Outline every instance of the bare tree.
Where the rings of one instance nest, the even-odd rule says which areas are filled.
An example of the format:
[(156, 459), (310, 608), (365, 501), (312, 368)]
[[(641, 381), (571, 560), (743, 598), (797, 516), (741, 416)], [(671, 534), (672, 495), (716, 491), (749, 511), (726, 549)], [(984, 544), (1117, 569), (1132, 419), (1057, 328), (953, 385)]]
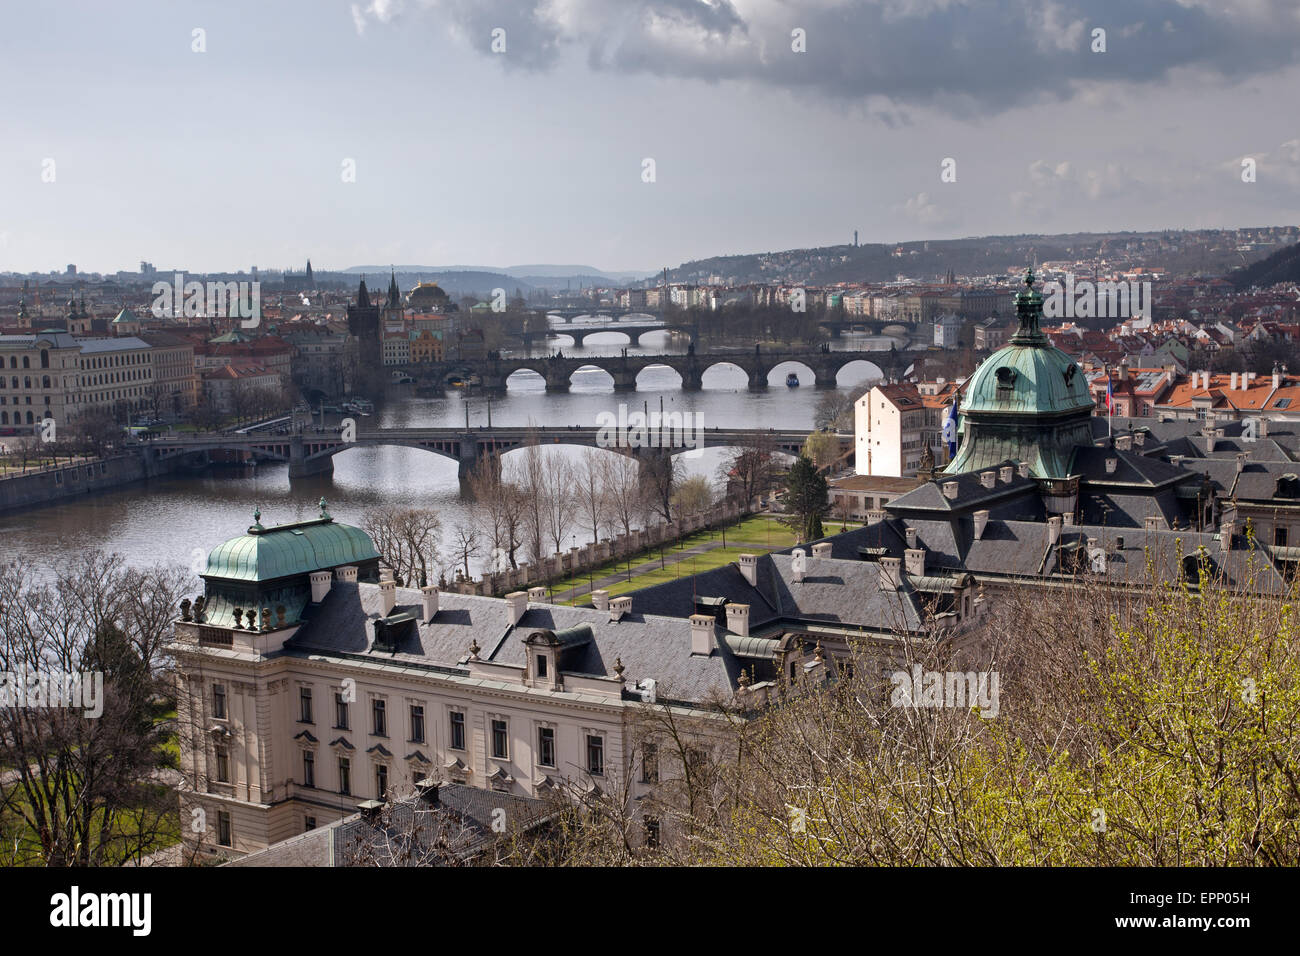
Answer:
[(576, 505), (585, 529), (589, 532), (593, 542), (599, 540), (601, 530), (607, 526), (609, 508), (605, 486), (603, 460), (611, 454), (598, 449), (590, 448), (584, 450), (578, 464), (574, 469), (573, 481)]
[(679, 483), (674, 493), (674, 507), (677, 514), (685, 513), (690, 514), (706, 511), (714, 502), (714, 489), (712, 484), (706, 477), (697, 475), (685, 479)]
[(434, 512), (391, 505), (382, 505), (365, 512), (361, 526), (371, 538), (384, 560), (393, 570), (395, 579), (400, 586), (427, 585), (433, 571), (443, 565), (438, 551), (442, 529), (440, 519)]
[(623, 455), (611, 454), (602, 459), (602, 480), (611, 522), (625, 535), (630, 533), (633, 527), (639, 524), (645, 511), (645, 501), (637, 462)]
[(482, 552), (483, 535), (475, 523), (460, 520), (456, 525), (453, 532), (451, 548), (452, 552), (453, 565), (461, 568), (464, 576), (468, 579), (470, 575), (469, 563), (471, 558), (476, 557)]
[(162, 718), (172, 686), (163, 649), (184, 583), (184, 575), (176, 569), (125, 570), (119, 557), (86, 551), (47, 583), (39, 583), (16, 563), (0, 574), (0, 669), (6, 676), (6, 706), (0, 707), (0, 767), (5, 768), (0, 807), (5, 833), (0, 858), (4, 865), (115, 865), (140, 860), (176, 828), (176, 800), (159, 775), (170, 765), (162, 746), (170, 730)]
[(728, 496), (738, 500), (747, 508), (755, 498), (773, 488), (776, 480), (775, 442), (770, 435), (761, 432), (754, 435), (746, 444), (739, 447), (736, 452), (722, 467), (720, 476), (726, 484)]

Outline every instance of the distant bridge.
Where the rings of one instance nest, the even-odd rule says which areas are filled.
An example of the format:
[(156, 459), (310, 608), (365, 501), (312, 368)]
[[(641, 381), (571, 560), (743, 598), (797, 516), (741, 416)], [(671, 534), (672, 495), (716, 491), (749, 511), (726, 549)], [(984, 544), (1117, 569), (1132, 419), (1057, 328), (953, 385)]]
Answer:
[(307, 432), (283, 436), (216, 433), (157, 438), (140, 444), (140, 451), (151, 466), (183, 457), (208, 459), (213, 452), (245, 452), (251, 459), (289, 462), (289, 478), (333, 473), (332, 456), (355, 447), (394, 446), (417, 448), (457, 461), (462, 479), (507, 453), (529, 444), (601, 447), (635, 457), (643, 464), (655, 455), (671, 455), (693, 450), (696, 437), (703, 438), (703, 447), (743, 446), (764, 435), (775, 451), (798, 456), (809, 431), (793, 430), (707, 428), (699, 436), (693, 428), (674, 432), (673, 425), (683, 421), (667, 413), (664, 425), (641, 440), (641, 447), (608, 446), (609, 432), (595, 426), (549, 427), (497, 426), (428, 428), (395, 428), (358, 431), (350, 442), (340, 434)]
[(676, 335), (685, 335), (693, 342), (697, 341), (698, 329), (692, 325), (684, 325), (603, 323), (587, 325), (573, 325), (565, 327), (552, 327), (544, 329), (530, 329), (517, 333), (507, 333), (509, 337), (521, 340), (529, 347), (536, 342), (560, 336), (567, 336), (573, 339), (575, 346), (582, 346), (588, 336), (600, 333), (616, 333), (625, 337), (629, 345), (637, 345), (642, 335), (652, 332), (665, 332)]
[(767, 389), (769, 374), (777, 367), (787, 362), (801, 365), (813, 374), (815, 388), (837, 388), (837, 376), (844, 367), (855, 361), (865, 361), (875, 366), (888, 378), (898, 379), (924, 350), (858, 350), (832, 351), (828, 349), (764, 351), (757, 348), (753, 351), (695, 353), (693, 349), (685, 354), (590, 356), (557, 355), (539, 358), (495, 356), (484, 360), (458, 360), (387, 367), (405, 372), (413, 377), (445, 385), (454, 378), (465, 380), (475, 375), (487, 391), (504, 392), (511, 374), (524, 370), (533, 371), (544, 378), (546, 391), (568, 392), (573, 374), (582, 369), (595, 368), (607, 372), (613, 380), (615, 391), (635, 391), (640, 373), (653, 365), (672, 368), (680, 376), (682, 389), (689, 391), (702, 389), (704, 372), (716, 366), (731, 365), (746, 373), (750, 390)]

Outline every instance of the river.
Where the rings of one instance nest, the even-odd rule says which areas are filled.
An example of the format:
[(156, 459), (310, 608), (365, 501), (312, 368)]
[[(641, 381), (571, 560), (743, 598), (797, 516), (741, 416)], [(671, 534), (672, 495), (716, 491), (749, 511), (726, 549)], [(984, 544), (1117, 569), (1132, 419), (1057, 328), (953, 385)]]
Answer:
[[(286, 463), (268, 463), (240, 469), (214, 469), (203, 475), (173, 475), (28, 511), (0, 514), (0, 562), (19, 557), (26, 566), (47, 574), (75, 551), (96, 548), (120, 553), (133, 566), (170, 563), (191, 567), (195, 548), (203, 552), (244, 531), (259, 506), (266, 526), (314, 517), (322, 495), (335, 519), (358, 525), (366, 509), (385, 501), (438, 511), (446, 534), (470, 516), (453, 460), (418, 450), (398, 447), (361, 447), (335, 455), (333, 475), (289, 481)], [(767, 391), (749, 392), (743, 371), (723, 365), (705, 373), (703, 391), (681, 392), (677, 374), (664, 366), (643, 371), (635, 393), (614, 393), (610, 377), (596, 369), (576, 372), (569, 393), (546, 393), (540, 377), (526, 372), (512, 376), (507, 393), (490, 398), (491, 422), (500, 425), (595, 425), (598, 412), (617, 412), (620, 402), (635, 410), (647, 407), (700, 414), (705, 427), (811, 428), (819, 393), (807, 369), (791, 365), (773, 370)], [(396, 386), (361, 427), (423, 427), (464, 425), (467, 411), (472, 426), (488, 423), (488, 397), (451, 390), (443, 397), (418, 397), (406, 386)], [(686, 472), (715, 478), (729, 450), (706, 447), (700, 456), (682, 460)], [(618, 336), (590, 336), (582, 349), (559, 343), (567, 355), (610, 355), (625, 347)], [(682, 351), (659, 333), (650, 333), (629, 355)], [(889, 341), (878, 337), (846, 336), (833, 342), (833, 349), (888, 348)], [(855, 363), (841, 372), (839, 384), (845, 391), (874, 373), (866, 363)], [(784, 381), (791, 370), (803, 380), (798, 388), (787, 388)], [(548, 454), (581, 454), (581, 448), (560, 446)], [(577, 544), (587, 539), (577, 528)]]

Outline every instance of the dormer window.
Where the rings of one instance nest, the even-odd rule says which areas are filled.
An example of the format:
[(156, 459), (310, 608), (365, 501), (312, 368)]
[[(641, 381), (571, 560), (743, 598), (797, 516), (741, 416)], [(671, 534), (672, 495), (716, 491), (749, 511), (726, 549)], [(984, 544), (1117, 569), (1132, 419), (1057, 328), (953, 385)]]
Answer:
[(544, 654), (538, 654), (536, 658), (536, 675), (539, 679), (548, 677), (548, 657)]
[(1009, 390), (1013, 388), (1017, 377), (1017, 372), (1013, 369), (1005, 366), (1001, 366), (996, 370), (997, 386), (998, 390)]

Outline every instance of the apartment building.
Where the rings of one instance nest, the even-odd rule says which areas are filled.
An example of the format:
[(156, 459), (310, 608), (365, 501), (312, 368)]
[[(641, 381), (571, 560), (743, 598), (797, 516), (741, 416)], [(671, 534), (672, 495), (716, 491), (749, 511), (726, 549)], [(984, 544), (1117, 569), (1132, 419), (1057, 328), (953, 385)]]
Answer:
[(855, 469), (857, 474), (900, 477), (915, 475), (921, 464), (924, 444), (923, 436), (926, 420), (926, 408), (917, 386), (910, 384), (876, 385), (855, 403)]

